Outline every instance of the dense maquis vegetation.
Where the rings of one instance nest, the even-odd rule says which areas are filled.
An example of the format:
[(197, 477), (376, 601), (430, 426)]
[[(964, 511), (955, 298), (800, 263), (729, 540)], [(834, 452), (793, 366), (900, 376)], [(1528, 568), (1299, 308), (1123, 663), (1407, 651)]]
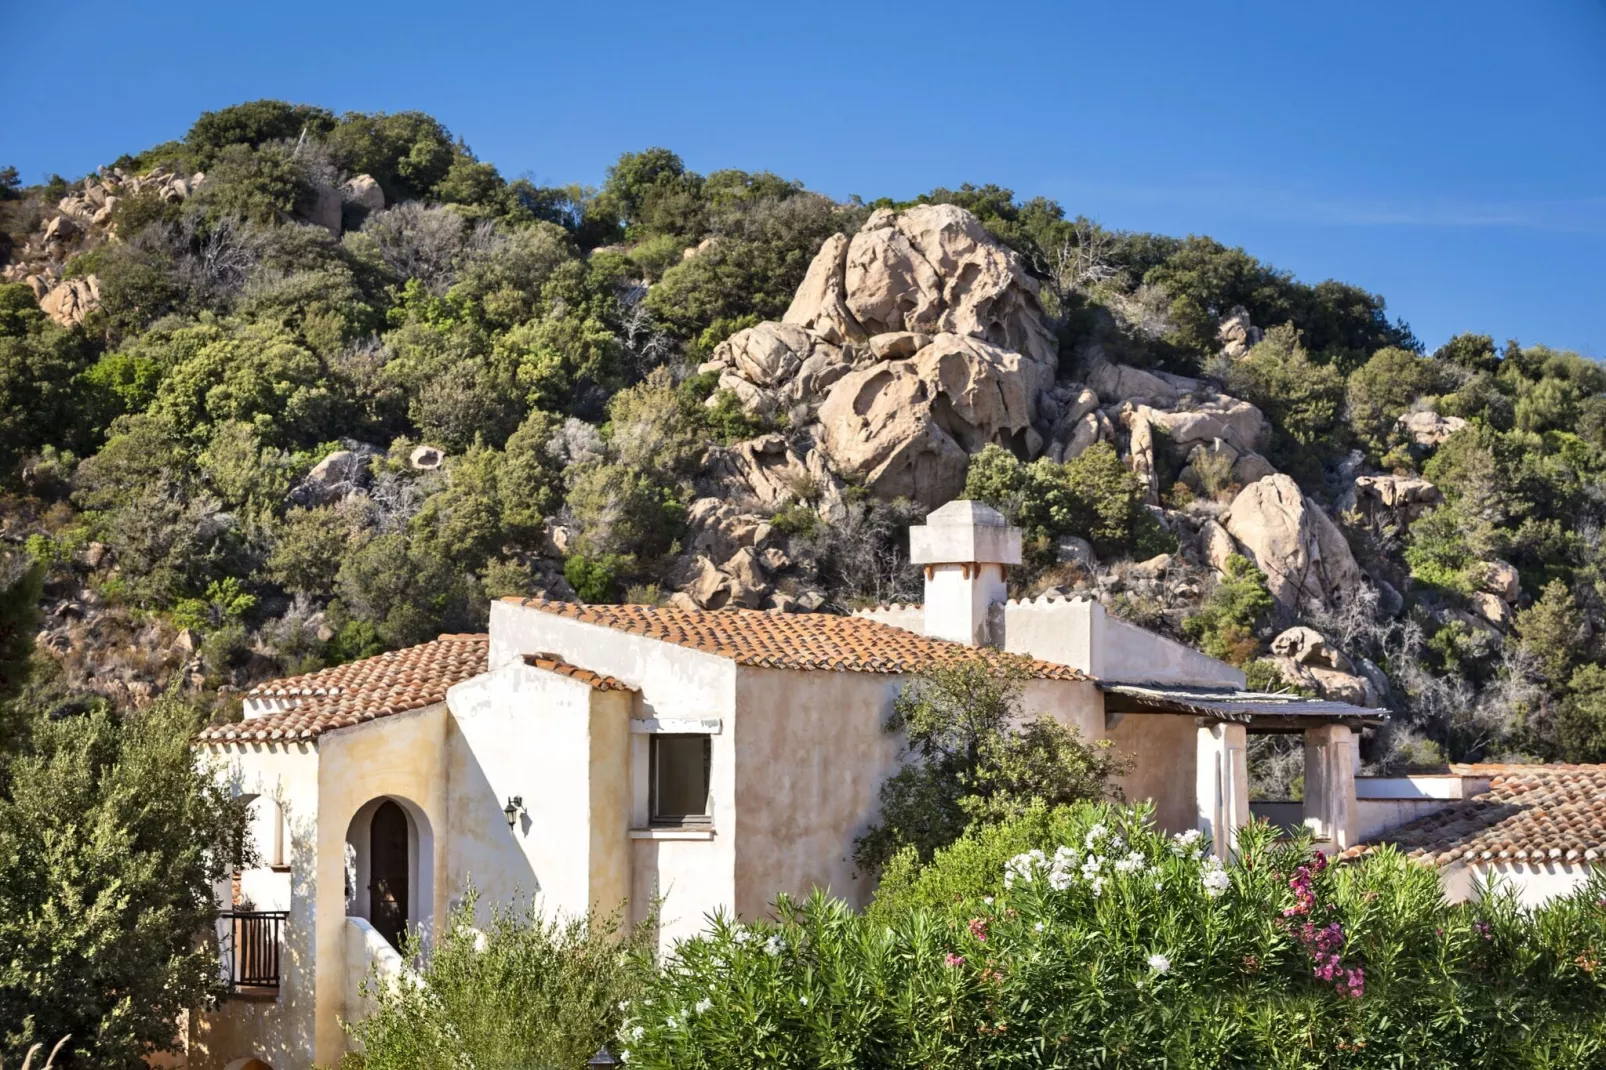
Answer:
[(420, 983), (378, 989), (377, 1013), (352, 1028), (368, 1054), (348, 1059), (352, 1068), (569, 1066), (575, 1051), (607, 1043), (628, 1068), (960, 1067), (1394, 1068), (1590, 1068), (1606, 1061), (1606, 993), (1599, 979), (1606, 926), (1606, 886), (1599, 881), (1530, 914), (1505, 895), (1453, 907), (1442, 902), (1436, 872), (1385, 850), (1357, 865), (1331, 867), (1305, 843), (1278, 841), (1265, 825), (1246, 831), (1238, 858), (1220, 864), (1197, 833), (1167, 838), (1153, 829), (1147, 809), (1081, 803), (1056, 809), (1039, 804), (1001, 822), (982, 824), (923, 864), (910, 852), (890, 868), (869, 911), (856, 912), (839, 900), (779, 901), (773, 919), (742, 922), (723, 917), (657, 964), (605, 920), (591, 930), (503, 918), (482, 934), (460, 920), (448, 929)]
[[(125, 195), (109, 211), (109, 234), (63, 264), (64, 277), (98, 279), (99, 306), (80, 325), (61, 327), (22, 283), (0, 285), (0, 466), (8, 584), (34, 583), (92, 615), (119, 651), (190, 629), (197, 656), (149, 666), (157, 686), (233, 687), (482, 625), (487, 596), (539, 590), (591, 600), (662, 598), (670, 591), (704, 450), (769, 431), (795, 434), (787, 416), (753, 417), (696, 366), (735, 329), (781, 315), (822, 241), (893, 201), (838, 203), (772, 173), (694, 172), (661, 147), (621, 156), (598, 189), (509, 180), (423, 113), (342, 114), (261, 100), (203, 115), (183, 138), (114, 161), (125, 173), (206, 174), (189, 196)], [(1110, 232), (1048, 201), (985, 185), (933, 190), (916, 200), (959, 204), (975, 214), (1038, 278), (1065, 380), (1081, 376), (1089, 355), (1211, 379), (1263, 409), (1273, 427), (1268, 459), (1330, 506), (1359, 469), (1421, 474), (1437, 486), (1443, 502), (1411, 522), (1345, 525), (1362, 567), (1404, 598), (1358, 601), (1339, 619), (1311, 620), (1352, 658), (1374, 661), (1390, 681), (1397, 726), (1367, 757), (1390, 763), (1507, 754), (1586, 760), (1606, 758), (1606, 675), (1599, 670), (1606, 376), (1577, 355), (1465, 334), (1429, 355), (1376, 295), (1333, 281), (1310, 286), (1209, 238)], [(1005, 504), (1029, 533), (1024, 587), (1054, 579), (1056, 538), (1082, 537), (1105, 564), (1177, 548), (1116, 452), (1100, 445), (1063, 465), (992, 450), (972, 465), (972, 494)], [(825, 525), (803, 486), (772, 520), (810, 583), (835, 607), (915, 593), (899, 546), (914, 509), (849, 487), (849, 519)], [(1289, 617), (1256, 601), (1254, 570), (1186, 587), (1188, 629), (1130, 597), (1116, 607), (1250, 665)], [(0, 183), (0, 226), (13, 259), (77, 181), (25, 186), (8, 170)], [(28, 708), (71, 699), (124, 653), (41, 657)], [(1522, 595), (1502, 631), (1471, 612), (1495, 560), (1519, 569)], [(1231, 475), (1202, 464), (1163, 496), (1168, 510), (1231, 493)], [(345, 203), (334, 226), (313, 224), (330, 189), (359, 174), (374, 180), (385, 207)], [(1399, 416), (1425, 408), (1468, 422), (1435, 449), (1402, 431)], [(1219, 354), (1218, 324), (1241, 307), (1266, 336), (1239, 360)], [(308, 470), (343, 445), (353, 453), (346, 493), (307, 493)], [(409, 463), (423, 443), (444, 452), (439, 467)]]

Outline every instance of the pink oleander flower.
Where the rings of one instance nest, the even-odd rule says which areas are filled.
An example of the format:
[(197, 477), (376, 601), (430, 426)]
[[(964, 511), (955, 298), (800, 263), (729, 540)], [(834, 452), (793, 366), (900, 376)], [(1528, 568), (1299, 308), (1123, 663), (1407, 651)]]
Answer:
[(985, 919), (978, 917), (974, 917), (968, 921), (968, 929), (973, 938), (980, 942), (985, 942), (988, 936), (987, 923)]
[(962, 965), (965, 961), (964, 956), (953, 953), (948, 953), (945, 958), (945, 965), (950, 968), (954, 968)]

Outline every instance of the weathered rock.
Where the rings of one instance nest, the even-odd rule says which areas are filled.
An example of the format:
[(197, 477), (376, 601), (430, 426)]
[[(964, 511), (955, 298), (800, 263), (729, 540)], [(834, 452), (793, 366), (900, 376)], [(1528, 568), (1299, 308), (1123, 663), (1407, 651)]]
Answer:
[(1519, 573), (1514, 566), (1504, 561), (1497, 560), (1485, 563), (1485, 575), (1483, 585), (1484, 590), (1496, 595), (1508, 603), (1515, 603), (1521, 594)]
[(1352, 669), (1350, 661), (1318, 632), (1308, 627), (1299, 626), (1287, 629), (1274, 638), (1270, 645), (1271, 652), (1276, 656), (1289, 658), (1302, 665), (1324, 667), (1346, 672)]
[(381, 452), (374, 447), (359, 443), (349, 443), (347, 448), (335, 451), (323, 458), (289, 493), (288, 498), (291, 503), (305, 507), (321, 506), (343, 499), (361, 489), (369, 480), (368, 463)]
[(719, 388), (734, 392), (747, 410), (764, 416), (799, 402), (818, 401), (832, 384), (852, 370), (852, 362), (844, 351), (794, 325), (766, 322), (736, 333), (715, 348), (712, 358), (699, 369), (720, 373)]
[(1269, 424), (1259, 409), (1248, 402), (1225, 396), (1204, 401), (1195, 401), (1187, 408), (1175, 411), (1156, 411), (1150, 416), (1155, 425), (1166, 431), (1182, 451), (1219, 441), (1228, 444), (1241, 454), (1255, 451), (1263, 446), (1269, 434)]
[(826, 605), (827, 599), (823, 593), (817, 590), (807, 590), (800, 593), (797, 597), (797, 603), (800, 611), (809, 613), (818, 612)]
[(1235, 498), (1224, 519), (1227, 532), (1266, 576), (1270, 593), (1285, 606), (1297, 610), (1310, 603), (1331, 607), (1344, 601), (1362, 581), (1362, 575), (1339, 529), (1315, 503), (1306, 498), (1290, 476), (1273, 474), (1245, 487)]
[(1169, 382), (1154, 373), (1101, 359), (1091, 363), (1088, 369), (1087, 383), (1103, 401), (1113, 404), (1129, 401), (1167, 407), (1179, 402), (1182, 392)]
[(1146, 488), (1146, 504), (1157, 505), (1159, 500), (1159, 486), (1155, 454), (1154, 432), (1150, 417), (1154, 414), (1154, 410), (1142, 405), (1132, 408), (1124, 409), (1121, 415), (1123, 425), (1128, 431), (1126, 462), (1133, 472), (1144, 481)]
[(1217, 573), (1225, 574), (1228, 558), (1239, 551), (1224, 526), (1215, 520), (1207, 518), (1200, 526), (1200, 547), (1205, 560)]
[(769, 526), (764, 516), (743, 510), (729, 501), (718, 498), (706, 497), (695, 500), (688, 509), (686, 547), (688, 553), (704, 556), (717, 563), (728, 561), (742, 549), (753, 547), (759, 540), (761, 530), (767, 532)]
[(1356, 661), (1356, 668), (1368, 685), (1367, 705), (1376, 707), (1384, 705), (1389, 700), (1391, 688), (1387, 675), (1374, 662), (1360, 656)]
[(923, 333), (906, 331), (899, 331), (874, 335), (868, 339), (868, 345), (873, 355), (880, 360), (905, 359), (911, 357), (931, 342), (931, 336)]
[(172, 642), (175, 649), (185, 654), (193, 654), (199, 649), (201, 642), (200, 635), (191, 628), (181, 629)]
[(768, 434), (748, 441), (709, 449), (704, 455), (696, 481), (699, 493), (737, 503), (746, 503), (771, 512), (797, 500), (813, 503), (827, 521), (839, 520), (845, 509), (840, 478), (832, 471), (822, 450), (808, 447), (802, 452), (779, 434)]
[(337, 238), (341, 235), (343, 223), (343, 201), (341, 191), (321, 182), (314, 183), (315, 198), (312, 204), (301, 217), (307, 222), (324, 228)]
[(443, 449), (429, 445), (419, 445), (413, 449), (409, 455), (409, 466), (416, 470), (434, 470), (440, 468), (444, 463), (446, 455)]
[(770, 589), (768, 577), (759, 554), (751, 545), (739, 550), (720, 567), (733, 580), (731, 601), (747, 608), (758, 608)]
[(548, 518), (544, 523), (542, 542), (542, 553), (548, 557), (557, 558), (567, 557), (574, 548), (574, 534), (573, 529), (552, 519)]
[(1016, 352), (956, 334), (939, 335), (912, 360), (887, 362), (852, 372), (834, 385), (819, 412), (823, 445), (838, 472), (847, 478), (861, 480), (881, 497), (906, 496), (934, 508), (962, 492), (969, 455), (994, 442), (1025, 456), (1036, 456), (1042, 444), (1030, 418), (1047, 369)]
[(1510, 603), (1497, 594), (1486, 591), (1475, 591), (1469, 597), (1469, 603), (1476, 614), (1484, 620), (1504, 632), (1510, 629), (1512, 622), (1512, 611)]
[(720, 609), (731, 600), (732, 588), (732, 579), (722, 572), (705, 556), (698, 555), (692, 562), (692, 577), (682, 586), (682, 590), (693, 602), (697, 609)]
[(846, 235), (836, 234), (826, 240), (810, 265), (806, 275), (782, 319), (782, 323), (803, 328), (827, 342), (837, 346), (866, 336), (846, 304), (846, 262), (850, 241)]
[(1392, 475), (1358, 476), (1337, 505), (1340, 516), (1353, 516), (1375, 526), (1402, 529), (1429, 511), (1442, 501), (1442, 495), (1432, 483), (1422, 478)]
[(1061, 536), (1055, 542), (1055, 558), (1058, 563), (1074, 565), (1085, 570), (1091, 570), (1097, 563), (1097, 557), (1090, 543), (1085, 539), (1075, 536)]
[(113, 555), (109, 547), (98, 541), (91, 541), (77, 555), (79, 562), (89, 569), (96, 569), (107, 563)]
[(1460, 417), (1441, 415), (1431, 409), (1403, 414), (1397, 422), (1418, 447), (1431, 448), (1441, 445), (1453, 434), (1467, 426), (1466, 420)]
[(340, 188), (340, 193), (345, 203), (355, 206), (366, 212), (379, 211), (385, 207), (385, 198), (379, 183), (372, 177), (366, 174), (360, 174), (346, 181)]
[(100, 295), (98, 277), (92, 274), (83, 277), (64, 280), (53, 287), (40, 302), (41, 310), (56, 323), (68, 327), (82, 324), (88, 315), (100, 307)]
[(1134, 563), (1129, 567), (1129, 571), (1137, 576), (1156, 577), (1161, 576), (1170, 570), (1173, 564), (1173, 554), (1162, 553), (1146, 560)]
[(1247, 310), (1241, 306), (1236, 306), (1221, 322), (1218, 328), (1218, 338), (1221, 343), (1221, 353), (1231, 359), (1238, 359), (1247, 355), (1250, 350), (1263, 339), (1263, 332), (1252, 324)]

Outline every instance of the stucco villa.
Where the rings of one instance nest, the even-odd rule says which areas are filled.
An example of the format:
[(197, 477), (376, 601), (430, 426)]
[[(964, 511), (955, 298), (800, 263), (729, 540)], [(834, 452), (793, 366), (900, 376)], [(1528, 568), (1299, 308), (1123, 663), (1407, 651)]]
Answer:
[[(715, 909), (760, 917), (777, 894), (824, 888), (861, 905), (873, 890), (850, 863), (853, 840), (875, 818), (878, 789), (900, 760), (900, 744), (882, 726), (906, 677), (962, 658), (1022, 655), (1028, 676), (1023, 705), (1113, 745), (1134, 759), (1122, 786), (1128, 798), (1154, 800), (1158, 822), (1171, 832), (1200, 827), (1225, 851), (1254, 813), (1280, 824), (1309, 826), (1331, 852), (1358, 849), (1363, 839), (1455, 807), (1479, 785), (1459, 778), (1358, 782), (1354, 730), (1383, 720), (1384, 711), (1248, 690), (1239, 670), (1108, 615), (1096, 601), (1008, 601), (1005, 570), (1020, 561), (1020, 536), (989, 507), (959, 500), (911, 531), (911, 558), (926, 570), (923, 605), (881, 607), (855, 616), (596, 605), (505, 598), (490, 607), (489, 635), (444, 635), (430, 643), (258, 687), (246, 699), (243, 721), (203, 731), (197, 744), (239, 793), (251, 796), (257, 864), (217, 891), (226, 908), (218, 936), (234, 997), (190, 1022), (189, 1064), (201, 1068), (332, 1066), (347, 1045), (340, 1021), (362, 1013), (357, 982), (370, 972), (403, 969), (395, 948), (406, 928), (427, 938), (471, 882), (485, 906), (535, 895), (547, 911), (660, 907), (661, 945), (698, 930)], [(1246, 741), (1248, 732), (1298, 733), (1306, 747), (1303, 801), (1249, 804)]]

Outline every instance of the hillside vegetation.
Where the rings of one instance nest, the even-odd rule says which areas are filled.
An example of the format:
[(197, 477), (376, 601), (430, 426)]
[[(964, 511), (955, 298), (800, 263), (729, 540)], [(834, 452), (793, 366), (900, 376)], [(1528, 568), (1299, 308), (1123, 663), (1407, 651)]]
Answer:
[[(168, 688), (228, 694), (260, 680), (484, 626), (487, 598), (507, 594), (833, 612), (920, 595), (905, 554), (907, 524), (961, 491), (993, 502), (1027, 530), (1029, 563), (1012, 576), (1018, 595), (1098, 596), (1114, 611), (1246, 666), (1253, 682), (1390, 705), (1396, 721), (1366, 744), (1367, 760), (1391, 767), (1496, 756), (1606, 761), (1606, 670), (1598, 664), (1606, 487), (1606, 373), (1579, 355), (1467, 333), (1429, 355), (1379, 296), (1333, 280), (1311, 286), (1210, 238), (1112, 232), (1043, 199), (988, 185), (933, 190), (911, 202), (839, 203), (770, 172), (693, 172), (662, 147), (621, 155), (600, 189), (509, 181), (429, 115), (345, 113), (261, 100), (201, 116), (185, 137), (112, 162), (97, 175), (27, 187), (0, 171), (0, 533), (0, 700), (12, 696), (8, 733), (25, 732), (28, 711), (76, 709), (96, 695), (135, 708)], [(1268, 749), (1257, 774), (1265, 792), (1291, 787)]]

